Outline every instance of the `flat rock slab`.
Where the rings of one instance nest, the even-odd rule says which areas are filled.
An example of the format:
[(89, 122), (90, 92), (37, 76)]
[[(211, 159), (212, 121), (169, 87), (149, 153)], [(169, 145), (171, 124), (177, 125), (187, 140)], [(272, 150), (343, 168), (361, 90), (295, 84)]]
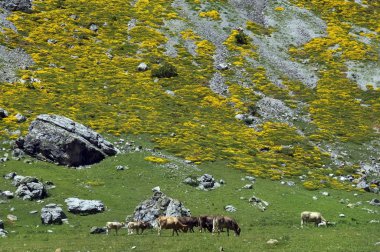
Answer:
[(84, 200), (76, 198), (68, 198), (64, 201), (66, 202), (68, 207), (68, 211), (75, 214), (81, 214), (83, 215), (94, 214), (102, 212), (106, 209), (104, 205), (101, 201), (97, 200)]
[(28, 154), (39, 159), (56, 163), (61, 165), (74, 166), (74, 167), (93, 164), (99, 162), (108, 156), (114, 155), (119, 152), (111, 143), (107, 141), (99, 134), (87, 127), (68, 118), (62, 116), (42, 114), (37, 117), (30, 125), (28, 134), (23, 138), (19, 138), (16, 142), (19, 148), (24, 150)]

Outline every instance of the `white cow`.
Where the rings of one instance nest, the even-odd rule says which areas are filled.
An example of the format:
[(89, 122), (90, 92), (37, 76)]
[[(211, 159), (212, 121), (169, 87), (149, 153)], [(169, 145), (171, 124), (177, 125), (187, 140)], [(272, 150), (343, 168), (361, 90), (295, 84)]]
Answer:
[(305, 211), (301, 213), (301, 227), (308, 222), (314, 222), (315, 226), (319, 226), (320, 223), (325, 223), (326, 226), (327, 222), (322, 216), (320, 212), (315, 212)]

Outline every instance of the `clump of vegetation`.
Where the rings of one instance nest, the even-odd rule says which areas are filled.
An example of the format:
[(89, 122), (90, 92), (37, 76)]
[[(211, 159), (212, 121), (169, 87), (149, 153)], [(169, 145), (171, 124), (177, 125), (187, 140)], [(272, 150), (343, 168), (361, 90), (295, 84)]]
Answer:
[(167, 160), (167, 159), (154, 156), (147, 156), (149, 157), (145, 157), (144, 160), (148, 161), (153, 163), (164, 164), (169, 162), (169, 160)]
[(244, 45), (247, 45), (249, 43), (249, 39), (247, 35), (242, 31), (238, 31), (240, 32), (235, 35), (236, 43)]
[(178, 76), (177, 69), (174, 65), (164, 62), (159, 68), (155, 69), (153, 69), (151, 75), (153, 76), (151, 77), (164, 78), (169, 78), (173, 77)]

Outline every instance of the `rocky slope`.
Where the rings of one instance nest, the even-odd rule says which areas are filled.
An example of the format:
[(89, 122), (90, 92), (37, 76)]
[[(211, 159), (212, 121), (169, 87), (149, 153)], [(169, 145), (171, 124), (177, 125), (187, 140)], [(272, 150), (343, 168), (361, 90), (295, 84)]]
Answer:
[[(0, 51), (1, 91), (0, 107), (9, 111), (9, 116), (2, 119), (0, 129), (4, 139), (15, 138), (26, 130), (30, 121), (40, 114), (55, 113), (74, 119), (97, 130), (115, 135), (126, 134), (150, 134), (157, 147), (166, 149), (194, 163), (226, 159), (231, 167), (247, 170), (255, 175), (275, 179), (305, 175), (302, 179), (304, 186), (310, 189), (322, 187), (349, 188), (363, 180), (367, 188), (373, 177), (379, 175), (380, 86), (379, 63), (380, 28), (376, 20), (380, 5), (375, 1), (336, 1), (327, 4), (317, 1), (289, 0), (285, 1), (257, 0), (201, 1), (197, 0), (149, 1), (90, 1), (85, 4), (68, 0), (47, 2), (34, 0), (32, 10), (26, 12), (3, 10), (0, 14)], [(160, 78), (151, 74), (165, 62), (177, 67), (178, 77)], [(27, 116), (27, 122), (20, 123), (14, 118), (18, 112)], [(137, 70), (139, 63), (146, 63), (147, 69)], [(15, 1), (1, 1), (4, 8)]]

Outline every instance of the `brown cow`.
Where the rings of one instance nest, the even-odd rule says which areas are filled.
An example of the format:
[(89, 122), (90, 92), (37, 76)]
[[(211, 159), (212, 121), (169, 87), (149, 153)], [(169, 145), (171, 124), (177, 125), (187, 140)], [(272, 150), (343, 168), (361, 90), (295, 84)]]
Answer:
[(106, 225), (106, 234), (108, 235), (110, 230), (113, 229), (115, 229), (116, 233), (116, 235), (118, 234), (118, 230), (125, 226), (125, 223), (123, 222), (107, 222)]
[(164, 229), (173, 229), (172, 236), (174, 236), (174, 232), (176, 232), (177, 236), (179, 235), (178, 232), (178, 230), (182, 230), (183, 232), (187, 232), (188, 228), (188, 226), (183, 224), (179, 221), (177, 217), (173, 217), (161, 216), (156, 219), (158, 226), (158, 235), (161, 235), (161, 230)]
[(177, 217), (179, 221), (183, 224), (188, 226), (188, 230), (189, 228), (190, 232), (194, 232), (193, 226), (194, 227), (200, 226), (199, 225), (199, 221), (197, 217)]
[(128, 230), (128, 234), (133, 234), (133, 230), (136, 230), (136, 233), (139, 234), (139, 230), (141, 230), (141, 234), (143, 233), (145, 229), (153, 228), (152, 227), (152, 225), (148, 222), (137, 221), (135, 222), (129, 222), (127, 225)]
[(210, 216), (203, 215), (198, 217), (199, 227), (200, 232), (205, 231), (206, 229), (210, 232), (212, 232), (213, 224), (213, 218), (214, 217)]
[(215, 216), (213, 220), (213, 233), (217, 232), (219, 235), (223, 228), (226, 228), (227, 230), (227, 234), (229, 237), (229, 231), (230, 229), (234, 231), (235, 235), (235, 236), (239, 236), (241, 231), (241, 230), (236, 221), (229, 217), (225, 216)]

